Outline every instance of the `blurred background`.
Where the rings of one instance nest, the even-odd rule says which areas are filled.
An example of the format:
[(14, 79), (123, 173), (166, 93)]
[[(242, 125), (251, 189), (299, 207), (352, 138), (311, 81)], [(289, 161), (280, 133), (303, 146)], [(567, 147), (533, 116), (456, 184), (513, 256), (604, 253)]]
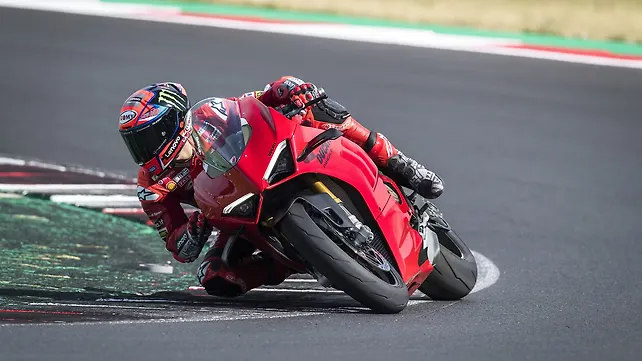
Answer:
[[(267, 9), (290, 10), (358, 17), (366, 17), (383, 20), (455, 27), (460, 27), (516, 33), (545, 34), (584, 39), (622, 41), (634, 43), (642, 43), (642, 2), (635, 0), (326, 0), (304, 1), (262, 0), (185, 0), (187, 4), (248, 5)], [(157, 0), (156, 2), (168, 4), (172, 3), (177, 4), (177, 0)]]
[[(48, 359), (122, 358), (257, 359), (386, 359), (422, 360), (431, 357), (453, 360), (527, 360), (544, 357), (559, 360), (638, 360), (642, 335), (642, 273), (639, 219), (642, 215), (642, 122), (642, 76), (639, 68), (642, 34), (642, 1), (632, 0), (442, 0), (193, 1), (53, 0), (32, 2), (0, 1), (0, 154), (0, 184), (37, 182), (42, 185), (70, 182), (47, 176), (61, 168), (34, 163), (28, 173), (17, 158), (101, 169), (127, 175), (116, 184), (130, 184), (138, 169), (118, 133), (119, 108), (132, 92), (150, 83), (168, 81), (183, 83), (193, 103), (210, 96), (236, 96), (255, 90), (284, 75), (293, 75), (321, 86), (366, 126), (386, 135), (399, 149), (438, 173), (445, 180), (445, 192), (436, 202), (470, 248), (491, 260), (502, 274), (489, 287), (457, 303), (425, 302), (395, 317), (364, 315), (347, 303), (308, 293), (309, 288), (284, 294), (259, 292), (240, 301), (182, 300), (186, 288), (194, 285), (197, 262), (167, 275), (137, 270), (139, 263), (162, 263), (170, 258), (155, 230), (142, 224), (122, 223), (103, 213), (89, 214), (73, 207), (75, 203), (52, 205), (47, 197), (23, 199), (3, 195), (0, 202), (0, 322), (40, 322), (36, 312), (47, 312), (51, 322), (68, 320), (62, 312), (75, 312), (84, 320), (183, 318), (219, 315), (249, 318), (241, 322), (166, 323), (160, 332), (158, 325), (100, 324), (67, 329), (0, 328), (0, 340), (12, 347), (9, 359), (27, 359), (36, 354)], [(330, 21), (433, 29), (454, 34), (499, 36), (558, 48), (557, 52), (592, 52), (602, 56), (587, 63), (485, 54), (482, 45), (473, 52), (338, 40), (296, 35), (311, 30), (298, 22)], [(195, 25), (194, 17), (201, 23), (223, 18), (249, 21), (263, 31), (278, 19), (292, 24), (292, 35)], [(154, 306), (131, 299), (158, 291), (178, 291), (179, 295), (153, 295)], [(601, 66), (606, 60), (628, 62), (626, 66)], [(42, 11), (60, 5), (66, 12)], [(8, 3), (37, 10), (1, 6)], [(106, 179), (84, 179), (89, 185)], [(443, 42), (462, 38), (444, 36)]]

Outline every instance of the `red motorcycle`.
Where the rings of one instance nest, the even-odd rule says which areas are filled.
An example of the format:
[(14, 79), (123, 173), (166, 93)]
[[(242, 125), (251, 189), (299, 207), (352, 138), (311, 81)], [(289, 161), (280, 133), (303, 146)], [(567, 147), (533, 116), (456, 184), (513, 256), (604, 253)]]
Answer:
[[(474, 286), (477, 278), (476, 262), (470, 250), (451, 228), (435, 205), (417, 194), (399, 186), (381, 172), (362, 148), (346, 139), (338, 129), (321, 130), (301, 125), (287, 118), (303, 109), (294, 109), (283, 113), (267, 107), (254, 98), (248, 97), (236, 102), (220, 98), (204, 99), (193, 106), (185, 119), (193, 127), (192, 138), (197, 153), (204, 163), (204, 172), (194, 179), (195, 198), (201, 210), (214, 226), (233, 235), (224, 252), (224, 263), (240, 237), (251, 242), (259, 249), (297, 272), (311, 274), (323, 285), (341, 290), (365, 306), (378, 313), (397, 313), (405, 308), (411, 295), (418, 289), (432, 299), (453, 300), (467, 296)], [(322, 99), (317, 99), (305, 105), (310, 106)]]

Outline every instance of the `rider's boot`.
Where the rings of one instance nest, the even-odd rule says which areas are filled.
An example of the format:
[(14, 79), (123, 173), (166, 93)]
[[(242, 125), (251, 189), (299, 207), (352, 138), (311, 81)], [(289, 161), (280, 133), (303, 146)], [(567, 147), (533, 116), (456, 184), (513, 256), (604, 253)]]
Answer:
[(424, 198), (433, 199), (439, 197), (443, 191), (443, 182), (439, 176), (403, 153), (396, 149), (388, 139), (380, 133), (371, 131), (356, 121), (342, 105), (330, 99), (326, 99), (312, 108), (313, 119), (306, 119), (310, 125), (323, 129), (336, 128), (342, 131), (345, 137), (362, 147), (370, 156), (378, 167), (388, 176), (400, 185), (414, 190)]

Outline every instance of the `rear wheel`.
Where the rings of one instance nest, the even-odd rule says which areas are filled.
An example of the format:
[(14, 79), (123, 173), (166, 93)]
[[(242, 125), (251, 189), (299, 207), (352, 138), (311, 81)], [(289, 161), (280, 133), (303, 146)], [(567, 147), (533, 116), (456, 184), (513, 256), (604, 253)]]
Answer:
[(407, 305), (409, 298), (408, 290), (402, 278), (393, 266), (383, 260), (388, 265), (385, 270), (370, 270), (372, 261), (368, 262), (355, 254), (351, 255), (334, 242), (312, 219), (301, 203), (295, 203), (279, 224), (280, 232), (302, 257), (329, 280), (335, 287), (341, 290), (365, 306), (378, 313), (397, 313), (403, 310)]
[(440, 251), (433, 261), (434, 265), (434, 269), (418, 290), (435, 300), (458, 300), (468, 295), (475, 286), (477, 278), (477, 267), (475, 258), (471, 251), (456, 233), (452, 230), (448, 230), (437, 228), (436, 232), (438, 236), (440, 245)]

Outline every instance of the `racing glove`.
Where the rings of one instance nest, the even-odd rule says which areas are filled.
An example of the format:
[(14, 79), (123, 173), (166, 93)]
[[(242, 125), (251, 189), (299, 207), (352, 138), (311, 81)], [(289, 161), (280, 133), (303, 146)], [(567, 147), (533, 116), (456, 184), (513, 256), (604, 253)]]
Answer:
[(177, 241), (177, 257), (187, 263), (194, 262), (199, 256), (202, 250), (213, 230), (213, 227), (208, 222), (205, 216), (196, 211), (190, 216), (186, 230), (182, 237)]
[(323, 95), (325, 90), (317, 87), (313, 84), (294, 77), (284, 77), (279, 80), (269, 84), (266, 88), (265, 93), (261, 96), (259, 100), (268, 106), (273, 107), (277, 107), (283, 105), (293, 104), (300, 108), (306, 103)]

